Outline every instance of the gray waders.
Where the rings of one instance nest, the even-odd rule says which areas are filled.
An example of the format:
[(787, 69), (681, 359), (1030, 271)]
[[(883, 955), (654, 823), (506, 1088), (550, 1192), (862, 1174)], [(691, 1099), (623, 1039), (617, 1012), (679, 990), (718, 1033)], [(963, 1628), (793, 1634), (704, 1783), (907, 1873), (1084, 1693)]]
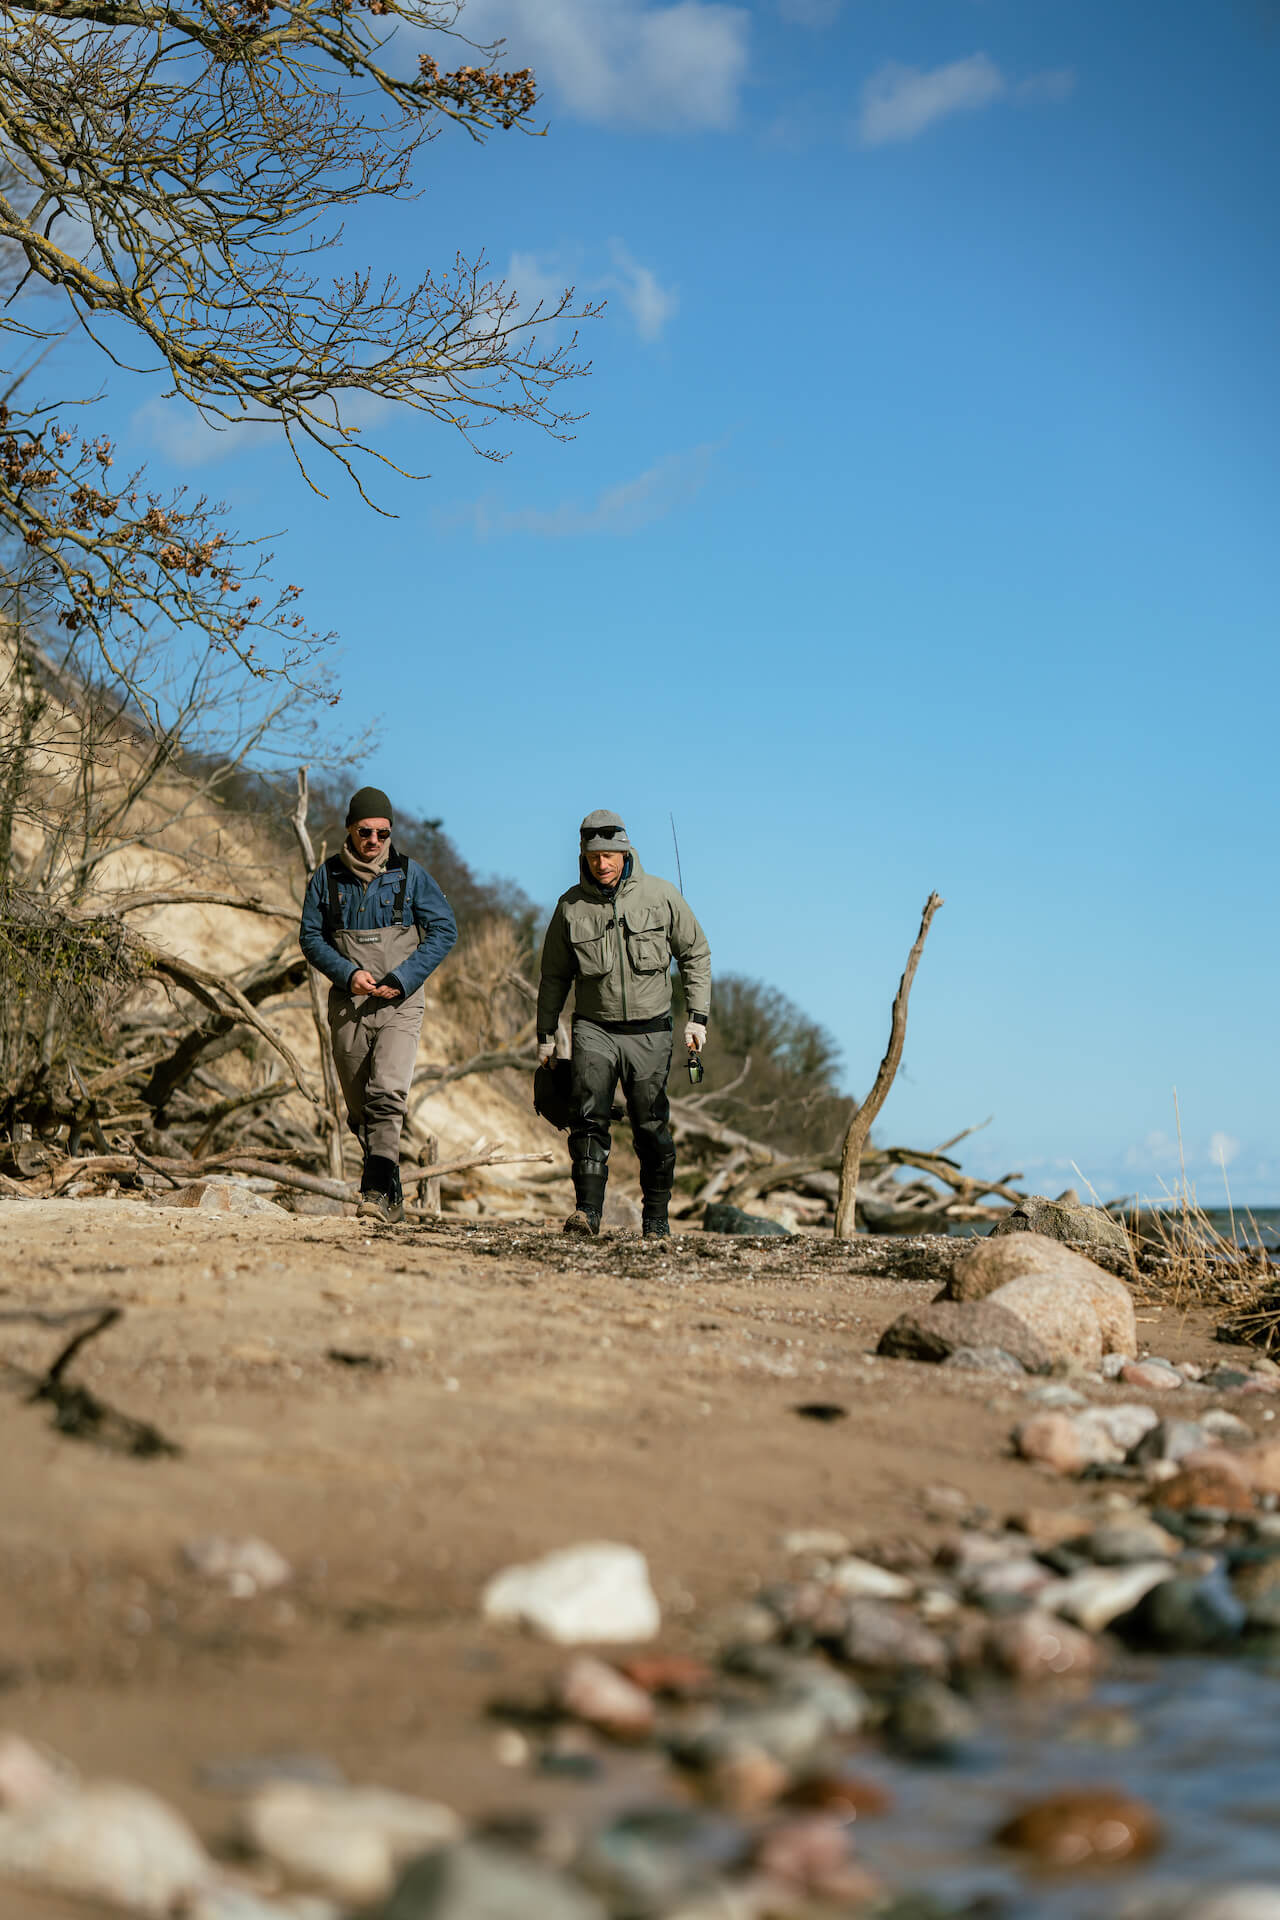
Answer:
[(652, 1023), (614, 1023), (609, 1026), (577, 1018), (573, 1025), (572, 1084), (573, 1117), (568, 1139), (577, 1208), (598, 1224), (604, 1203), (611, 1140), (610, 1121), (615, 1091), (621, 1085), (639, 1164), (646, 1227), (665, 1225), (677, 1154), (669, 1129), (667, 1083), (672, 1057), (672, 1030), (669, 1020), (655, 1031)]
[[(399, 1145), (415, 1063), (425, 1002), (424, 988), (393, 1001), (352, 994), (334, 985), (328, 999), (328, 1018), (337, 1071), (351, 1127), (365, 1154), (367, 1174), (374, 1159), (389, 1162), (386, 1192), (398, 1192)], [(421, 937), (415, 922), (404, 923), (407, 871), (396, 898), (397, 923), (381, 929), (349, 929), (333, 924), (328, 935), (336, 949), (358, 968), (369, 971), (378, 983), (416, 951)], [(336, 920), (336, 889), (330, 889), (331, 918)], [(383, 1190), (381, 1181), (374, 1181), (374, 1190)]]

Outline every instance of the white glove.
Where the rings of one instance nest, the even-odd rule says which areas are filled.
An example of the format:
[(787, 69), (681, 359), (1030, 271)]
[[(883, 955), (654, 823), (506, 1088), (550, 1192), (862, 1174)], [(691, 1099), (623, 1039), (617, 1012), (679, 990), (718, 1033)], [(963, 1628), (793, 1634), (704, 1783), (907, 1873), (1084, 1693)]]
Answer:
[(686, 1047), (696, 1053), (700, 1054), (705, 1045), (707, 1034), (705, 1025), (689, 1020), (684, 1030), (684, 1038)]
[(553, 1036), (544, 1040), (540, 1039), (537, 1046), (537, 1062), (539, 1067), (546, 1067), (555, 1059), (556, 1045), (555, 1037)]

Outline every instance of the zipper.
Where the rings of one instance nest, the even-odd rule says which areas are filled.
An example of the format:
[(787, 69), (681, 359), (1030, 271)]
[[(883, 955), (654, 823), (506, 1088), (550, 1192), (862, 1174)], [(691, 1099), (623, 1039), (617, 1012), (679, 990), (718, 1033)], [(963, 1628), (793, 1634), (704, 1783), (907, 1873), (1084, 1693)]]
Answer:
[(619, 922), (616, 891), (612, 904), (616, 939), (620, 968), (620, 981), (622, 1005), (622, 1017), (625, 1022), (628, 1018), (626, 991), (626, 967), (627, 961), (624, 941)]

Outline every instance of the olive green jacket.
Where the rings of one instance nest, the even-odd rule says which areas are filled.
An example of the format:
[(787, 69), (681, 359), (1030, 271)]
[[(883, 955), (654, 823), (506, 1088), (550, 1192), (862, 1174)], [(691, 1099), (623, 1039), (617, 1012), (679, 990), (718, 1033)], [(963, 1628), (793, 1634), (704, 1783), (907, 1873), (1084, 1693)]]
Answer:
[(580, 882), (560, 897), (544, 936), (536, 1025), (540, 1038), (552, 1035), (571, 989), (576, 985), (575, 1015), (610, 1022), (654, 1019), (670, 1013), (672, 995), (670, 969), (673, 957), (678, 964), (690, 1015), (706, 1018), (711, 1007), (710, 949), (704, 932), (681, 893), (667, 881), (645, 873), (633, 851), (627, 873), (612, 895), (595, 884), (583, 859)]

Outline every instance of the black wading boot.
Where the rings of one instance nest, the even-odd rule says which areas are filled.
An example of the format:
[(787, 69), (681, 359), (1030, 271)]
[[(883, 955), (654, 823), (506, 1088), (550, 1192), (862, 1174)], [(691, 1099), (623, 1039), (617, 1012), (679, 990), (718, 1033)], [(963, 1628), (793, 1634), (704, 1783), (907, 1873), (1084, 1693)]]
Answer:
[(386, 1224), (396, 1224), (404, 1219), (402, 1194), (397, 1163), (386, 1156), (371, 1155), (366, 1158), (361, 1184), (361, 1192), (356, 1218)]
[(607, 1163), (591, 1160), (574, 1163), (573, 1170), (576, 1209), (564, 1224), (563, 1233), (575, 1235), (596, 1236), (599, 1231), (607, 1181)]
[(669, 1191), (643, 1194), (642, 1223), (643, 1238), (669, 1238), (670, 1232), (668, 1217)]

